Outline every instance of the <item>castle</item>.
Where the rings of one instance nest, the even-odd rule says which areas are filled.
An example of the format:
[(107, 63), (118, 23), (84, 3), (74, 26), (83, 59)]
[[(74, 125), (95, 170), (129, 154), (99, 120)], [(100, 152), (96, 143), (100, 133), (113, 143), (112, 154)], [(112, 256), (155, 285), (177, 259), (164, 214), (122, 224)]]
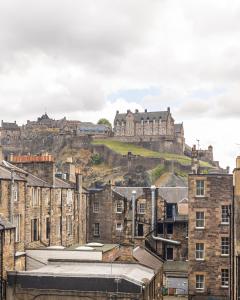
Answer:
[(176, 125), (168, 106), (167, 111), (149, 112), (145, 109), (144, 113), (137, 110), (133, 114), (129, 109), (126, 114), (120, 114), (117, 110), (114, 122), (114, 136), (117, 140), (129, 142), (133, 142), (141, 144), (145, 147), (149, 147), (153, 150), (157, 151), (170, 152), (181, 154), (183, 154), (185, 149), (185, 143), (183, 123)]

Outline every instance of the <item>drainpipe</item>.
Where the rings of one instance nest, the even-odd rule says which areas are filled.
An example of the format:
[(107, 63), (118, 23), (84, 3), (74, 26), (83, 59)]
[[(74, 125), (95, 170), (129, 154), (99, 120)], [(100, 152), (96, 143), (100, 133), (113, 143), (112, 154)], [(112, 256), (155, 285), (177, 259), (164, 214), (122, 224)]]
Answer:
[(156, 199), (155, 194), (156, 190), (156, 186), (152, 185), (154, 186), (151, 186), (151, 191), (152, 209), (152, 218), (151, 227), (152, 237), (155, 241), (156, 240), (160, 241), (177, 245), (178, 245), (182, 244), (178, 241), (173, 240), (160, 237), (159, 237), (155, 235), (156, 225)]
[(10, 196), (10, 200), (9, 215), (9, 220), (12, 224), (13, 222), (13, 210), (14, 194), (14, 171), (15, 170), (11, 169), (11, 181)]
[(132, 238), (134, 241), (135, 235), (135, 212), (136, 196), (136, 191), (134, 191), (136, 190), (132, 191)]
[(156, 200), (155, 198), (156, 186), (152, 185), (151, 188), (151, 195), (152, 211), (152, 215), (151, 226), (151, 230), (154, 234), (155, 232), (155, 228), (156, 226), (155, 227), (156, 220), (155, 222), (156, 212)]

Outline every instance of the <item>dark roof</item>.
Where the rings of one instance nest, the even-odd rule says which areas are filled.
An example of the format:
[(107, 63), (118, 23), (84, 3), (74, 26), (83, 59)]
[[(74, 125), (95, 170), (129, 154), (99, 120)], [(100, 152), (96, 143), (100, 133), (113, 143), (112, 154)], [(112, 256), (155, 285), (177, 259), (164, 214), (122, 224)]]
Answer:
[[(169, 203), (177, 203), (183, 199), (188, 197), (188, 188), (186, 187), (158, 187), (158, 192), (161, 197)], [(143, 195), (144, 193), (144, 189), (147, 187), (113, 187), (113, 191), (128, 199), (130, 201), (132, 196), (132, 192), (136, 190), (136, 199)], [(147, 188), (147, 189), (151, 189), (149, 188)]]
[(45, 187), (51, 187), (51, 185), (45, 181), (35, 176), (30, 173), (28, 173), (28, 175), (26, 179), (27, 179), (27, 182), (29, 186)]
[[(135, 121), (141, 122), (139, 121), (143, 120), (147, 121), (145, 120), (153, 121), (154, 119), (157, 120), (162, 119), (160, 120), (166, 121), (168, 117), (170, 114), (170, 112), (166, 111), (159, 111), (157, 112), (142, 112), (132, 113), (134, 117)], [(127, 113), (123, 114), (121, 114), (117, 113), (115, 117), (114, 123), (117, 121), (126, 121), (126, 119)]]
[(10, 222), (2, 216), (0, 216), (0, 230), (5, 229), (12, 229), (16, 227)]
[(14, 122), (15, 123), (6, 122), (2, 122), (2, 128), (8, 130), (20, 130), (19, 126)]
[[(11, 171), (7, 168), (3, 166), (0, 166), (0, 179), (12, 180), (11, 179)], [(15, 173), (14, 174), (14, 180), (21, 181), (19, 180), (24, 181), (26, 181), (26, 178), (22, 178), (22, 177)]]
[(55, 177), (55, 187), (57, 188), (61, 188), (72, 189), (76, 186), (75, 185), (69, 182), (67, 182), (57, 177)]
[(141, 264), (151, 268), (155, 270), (155, 272), (158, 272), (160, 268), (161, 269), (163, 265), (163, 261), (158, 257), (154, 254), (142, 247), (138, 246), (133, 251), (133, 257)]
[(181, 123), (179, 124), (174, 124), (175, 132), (177, 133), (181, 133), (181, 132), (183, 129), (183, 124)]

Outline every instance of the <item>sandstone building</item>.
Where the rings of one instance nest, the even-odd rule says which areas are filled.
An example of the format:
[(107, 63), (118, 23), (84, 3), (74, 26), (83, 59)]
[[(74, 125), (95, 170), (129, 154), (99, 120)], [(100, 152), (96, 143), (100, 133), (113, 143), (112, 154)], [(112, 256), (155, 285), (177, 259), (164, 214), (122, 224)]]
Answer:
[(230, 299), (230, 239), (231, 235), (230, 226), (230, 208), (232, 204), (233, 192), (233, 180), (232, 175), (222, 174), (189, 174), (189, 194), (188, 198), (189, 204), (189, 223), (188, 238), (189, 242), (188, 246), (189, 270), (189, 295), (199, 300), (209, 299), (210, 296), (214, 299)]
[(1, 280), (3, 283), (6, 278), (6, 272), (10, 270), (24, 270), (26, 261), (26, 249), (55, 246), (69, 246), (75, 243), (84, 243), (86, 234), (86, 198), (82, 191), (81, 175), (78, 175), (75, 183), (68, 182), (55, 176), (55, 163), (53, 157), (49, 155), (45, 156), (23, 156), (11, 157), (11, 164), (1, 158), (0, 165), (0, 221), (1, 243), (4, 246), (1, 249)]
[(166, 151), (178, 153), (183, 154), (185, 148), (185, 144), (184, 131), (183, 124), (175, 124), (174, 120), (170, 111), (170, 107), (167, 111), (149, 112), (146, 109), (145, 112), (140, 112), (136, 109), (134, 113), (128, 110), (126, 114), (121, 114), (117, 111), (114, 121), (114, 135), (115, 139), (123, 141), (142, 143), (145, 147), (150, 147), (154, 150), (159, 151)]

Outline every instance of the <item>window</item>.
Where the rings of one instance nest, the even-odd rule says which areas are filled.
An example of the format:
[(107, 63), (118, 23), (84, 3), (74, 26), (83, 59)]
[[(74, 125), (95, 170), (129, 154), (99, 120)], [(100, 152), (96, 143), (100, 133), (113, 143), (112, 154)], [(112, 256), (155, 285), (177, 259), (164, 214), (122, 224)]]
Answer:
[(73, 191), (69, 189), (67, 191), (67, 205), (70, 206), (72, 205), (73, 201)]
[(61, 194), (61, 190), (55, 190), (55, 194), (56, 192), (55, 196), (55, 200), (58, 206), (61, 206), (61, 201), (62, 203), (61, 199), (62, 201), (61, 197), (62, 199)]
[(21, 215), (19, 214), (14, 216), (13, 217), (13, 224), (16, 228), (15, 229), (15, 242), (19, 242), (21, 237)]
[(173, 260), (173, 247), (168, 247), (167, 245), (166, 252), (166, 260)]
[(70, 215), (68, 216), (67, 217), (67, 233), (68, 235), (72, 235), (72, 216)]
[(221, 272), (221, 286), (224, 287), (228, 287), (229, 285), (229, 270), (227, 269), (222, 269)]
[(48, 206), (50, 205), (50, 192), (48, 189), (45, 193), (45, 205)]
[(196, 289), (200, 290), (204, 290), (204, 275), (196, 275)]
[(144, 229), (143, 224), (139, 223), (137, 225), (137, 236), (141, 237), (144, 236)]
[(204, 180), (197, 180), (196, 183), (196, 196), (204, 196), (205, 193), (204, 188)]
[(228, 205), (224, 205), (223, 207), (222, 205), (222, 221), (220, 221), (224, 224), (229, 224), (229, 215), (230, 215), (229, 211), (229, 207)]
[(46, 239), (49, 239), (50, 237), (50, 219), (48, 216), (46, 219)]
[(221, 254), (224, 255), (229, 255), (229, 237), (222, 237), (221, 240)]
[(202, 243), (196, 243), (196, 260), (203, 260), (204, 258), (204, 244)]
[(167, 226), (167, 234), (173, 234), (173, 224), (172, 223), (168, 223)]
[(94, 223), (93, 226), (93, 235), (96, 236), (100, 236), (100, 224), (98, 223)]
[(18, 182), (14, 182), (13, 187), (13, 197), (14, 201), (18, 201), (19, 193), (19, 186)]
[(117, 223), (116, 226), (116, 230), (118, 231), (122, 231), (122, 223)]
[(145, 203), (139, 203), (138, 209), (138, 213), (141, 214), (145, 214)]
[(196, 228), (203, 228), (205, 227), (205, 223), (204, 212), (198, 212), (200, 211), (196, 212)]
[(32, 206), (35, 207), (39, 206), (40, 202), (41, 195), (41, 191), (40, 188), (32, 188)]
[(122, 213), (123, 211), (123, 201), (117, 201), (116, 210), (117, 213)]
[(157, 234), (158, 234), (162, 235), (163, 233), (163, 223), (158, 223), (157, 226)]
[(98, 201), (94, 201), (93, 204), (93, 211), (94, 213), (98, 213), (99, 211), (99, 202)]
[(39, 240), (38, 227), (39, 220), (37, 219), (32, 219), (31, 222), (31, 231), (32, 241), (37, 241)]

